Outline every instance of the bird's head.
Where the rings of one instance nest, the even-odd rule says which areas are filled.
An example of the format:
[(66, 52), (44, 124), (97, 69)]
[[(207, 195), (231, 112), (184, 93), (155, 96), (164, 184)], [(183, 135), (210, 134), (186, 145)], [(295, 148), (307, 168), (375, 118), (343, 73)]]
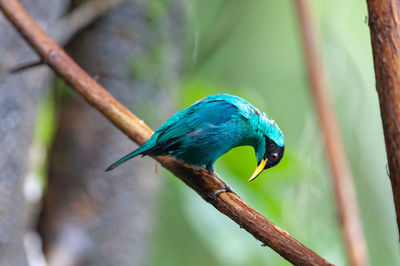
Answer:
[(266, 169), (273, 167), (279, 163), (283, 157), (285, 148), (284, 143), (284, 138), (283, 134), (275, 122), (264, 117), (265, 125), (261, 125), (261, 129), (259, 132), (260, 135), (257, 147), (255, 147), (256, 154), (257, 160), (257, 167), (253, 175), (249, 180), (250, 181), (254, 180), (260, 173)]

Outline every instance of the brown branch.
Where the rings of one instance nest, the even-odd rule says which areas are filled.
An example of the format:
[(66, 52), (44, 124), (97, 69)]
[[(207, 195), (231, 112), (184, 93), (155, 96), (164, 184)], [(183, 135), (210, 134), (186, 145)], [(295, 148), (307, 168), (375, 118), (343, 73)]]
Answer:
[(399, 232), (400, 232), (400, 125), (400, 53), (400, 0), (379, 1), (373, 0), (367, 0), (369, 19), (369, 23), (374, 62), (376, 82), (376, 88), (378, 93), (387, 154), (390, 177), (392, 188)]
[[(0, 0), (0, 8), (8, 18), (51, 68), (70, 83), (90, 104), (101, 112), (113, 123), (134, 141), (141, 145), (151, 136), (152, 130), (114, 98), (82, 69), (55, 43), (44, 33), (28, 15), (17, 0)], [(270, 247), (286, 259), (296, 265), (331, 265), (331, 264), (290, 236), (248, 205), (233, 193), (222, 193), (216, 198), (212, 197), (214, 191), (221, 189), (222, 185), (209, 174), (181, 163), (168, 156), (160, 156), (155, 158), (165, 167), (198, 193), (201, 197), (210, 203), (221, 212), (226, 215), (264, 244)]]
[(338, 122), (330, 94), (330, 90), (327, 77), (323, 65), (321, 55), (318, 45), (309, 0), (295, 0), (300, 26), (311, 91), (317, 111), (319, 121), (325, 140), (326, 150), (332, 173), (332, 180), (336, 201), (338, 217), (342, 228), (342, 233), (351, 265), (357, 265), (364, 266), (369, 264), (365, 240), (363, 235), (362, 224), (351, 174), (347, 163), (346, 154), (340, 131)]

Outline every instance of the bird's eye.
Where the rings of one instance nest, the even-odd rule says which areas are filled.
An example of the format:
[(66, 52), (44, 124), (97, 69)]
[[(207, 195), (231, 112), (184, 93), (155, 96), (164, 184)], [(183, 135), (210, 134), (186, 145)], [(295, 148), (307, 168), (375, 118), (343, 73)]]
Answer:
[(271, 159), (274, 160), (276, 160), (278, 157), (279, 156), (275, 153), (271, 155)]

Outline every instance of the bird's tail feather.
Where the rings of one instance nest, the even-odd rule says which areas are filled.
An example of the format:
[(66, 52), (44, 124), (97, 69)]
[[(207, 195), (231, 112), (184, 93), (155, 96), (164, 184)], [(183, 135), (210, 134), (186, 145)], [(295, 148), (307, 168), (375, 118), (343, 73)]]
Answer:
[(143, 153), (144, 152), (142, 148), (143, 147), (139, 147), (139, 148), (130, 153), (126, 155), (109, 166), (105, 171), (110, 171), (112, 170), (121, 164), (127, 161), (128, 160), (133, 158), (138, 155)]

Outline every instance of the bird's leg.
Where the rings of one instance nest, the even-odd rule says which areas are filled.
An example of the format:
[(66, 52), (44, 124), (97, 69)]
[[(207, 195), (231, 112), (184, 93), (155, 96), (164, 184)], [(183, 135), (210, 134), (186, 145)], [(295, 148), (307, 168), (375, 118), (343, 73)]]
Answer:
[(224, 184), (224, 188), (216, 191), (215, 193), (215, 197), (217, 197), (220, 193), (227, 192), (231, 192), (235, 194), (240, 198), (241, 198), (232, 188), (232, 187), (225, 182), (216, 172), (212, 171), (211, 173), (215, 179), (217, 179), (223, 186)]
[(218, 195), (224, 192), (229, 192), (233, 193), (239, 197), (240, 198), (241, 198), (233, 189), (230, 185), (229, 185), (214, 171), (212, 166), (208, 165), (207, 166), (203, 168), (203, 167), (200, 168), (201, 170), (210, 174), (215, 179), (224, 186), (224, 188), (218, 190), (213, 193), (213, 198), (216, 199)]

